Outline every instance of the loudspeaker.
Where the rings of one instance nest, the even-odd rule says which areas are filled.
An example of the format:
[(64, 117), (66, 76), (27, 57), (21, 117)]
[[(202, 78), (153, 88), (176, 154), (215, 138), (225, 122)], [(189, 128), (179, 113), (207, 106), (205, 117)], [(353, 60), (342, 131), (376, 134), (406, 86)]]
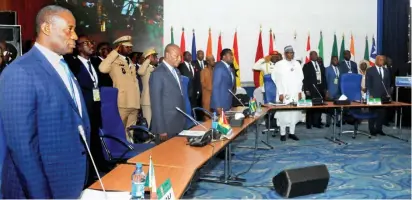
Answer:
[(293, 169), (288, 169), (281, 172), (274, 177), (273, 178), (273, 182), (276, 192), (280, 195), (287, 198), (291, 198), (306, 195), (319, 193), (323, 193), (327, 188), (330, 176), (327, 167), (324, 165), (319, 165), (315, 166)]
[(8, 51), (6, 53), (9, 60), (7, 60), (8, 63), (12, 61), (18, 57), (22, 55), (21, 31), (21, 29), (20, 25), (0, 25), (0, 42), (5, 42), (7, 48), (2, 50), (4, 51)]
[(0, 24), (3, 25), (17, 25), (17, 17), (16, 12), (12, 11), (1, 11), (0, 14)]

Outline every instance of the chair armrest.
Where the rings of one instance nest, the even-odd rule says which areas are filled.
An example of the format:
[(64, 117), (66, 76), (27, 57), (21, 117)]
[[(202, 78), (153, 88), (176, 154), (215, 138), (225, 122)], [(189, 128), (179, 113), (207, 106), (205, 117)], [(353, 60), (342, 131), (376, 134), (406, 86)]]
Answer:
[[(211, 118), (212, 118), (212, 113), (211, 113), (205, 109), (201, 107), (194, 107), (192, 110), (194, 114), (196, 110), (198, 110), (202, 111), (206, 114)], [(196, 119), (196, 115), (194, 115), (196, 120), (199, 120), (197, 119)]]
[(126, 142), (120, 139), (109, 135), (105, 135), (103, 132), (103, 131), (100, 130), (99, 133), (100, 137), (103, 138), (108, 138), (113, 140), (123, 145), (129, 149), (130, 150), (134, 150), (133, 146), (132, 146)]

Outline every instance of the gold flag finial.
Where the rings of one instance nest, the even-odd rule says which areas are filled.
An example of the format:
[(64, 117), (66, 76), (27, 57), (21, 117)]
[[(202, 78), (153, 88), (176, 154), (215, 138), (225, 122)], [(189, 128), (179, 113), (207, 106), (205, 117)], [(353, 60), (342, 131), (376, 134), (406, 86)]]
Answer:
[(173, 31), (173, 26), (171, 26), (171, 31)]
[(262, 24), (260, 24), (260, 31), (262, 31)]
[(211, 27), (209, 27), (209, 32), (211, 32)]
[(272, 28), (270, 28), (270, 32), (272, 32)]
[(184, 28), (183, 26), (182, 29), (183, 33), (185, 29)]

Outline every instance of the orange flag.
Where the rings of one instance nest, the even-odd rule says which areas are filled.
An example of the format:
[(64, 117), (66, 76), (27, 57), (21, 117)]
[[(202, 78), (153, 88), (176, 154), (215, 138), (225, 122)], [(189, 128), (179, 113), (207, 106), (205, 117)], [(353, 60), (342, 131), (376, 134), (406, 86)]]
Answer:
[(211, 30), (209, 27), (209, 30), (207, 44), (206, 56), (211, 56), (212, 54), (212, 41)]
[(220, 54), (222, 50), (221, 34), (222, 33), (219, 33), (218, 42), (217, 52), (216, 57), (217, 57), (217, 61), (220, 61), (221, 60), (220, 55)]
[(354, 39), (352, 33), (351, 35), (350, 50), (353, 60), (355, 60), (355, 54)]
[(184, 52), (186, 51), (185, 46), (185, 41), (184, 28), (182, 28), (182, 31), (180, 44), (181, 54), (181, 58), (182, 62), (184, 61), (183, 56)]

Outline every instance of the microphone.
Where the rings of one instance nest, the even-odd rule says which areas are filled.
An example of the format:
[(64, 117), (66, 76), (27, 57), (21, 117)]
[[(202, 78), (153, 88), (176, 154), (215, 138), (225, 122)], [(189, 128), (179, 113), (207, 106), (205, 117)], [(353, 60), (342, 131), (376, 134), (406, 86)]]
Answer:
[(387, 97), (391, 98), (391, 96), (390, 96), (384, 83), (383, 82), (382, 80), (381, 82), (384, 88), (387, 95)]
[(208, 129), (198, 121), (197, 121), (192, 117), (183, 111), (178, 107), (175, 107), (178, 111), (187, 117), (196, 125), (200, 125), (204, 130), (208, 131), (210, 129)]
[(319, 91), (313, 83), (312, 85), (315, 89), (321, 98), (323, 99), (323, 97)]
[(98, 177), (99, 181), (105, 196), (105, 199), (108, 199), (107, 194), (102, 181), (95, 163), (89, 147), (87, 141), (85, 134), (84, 129), (82, 125), (79, 125), (78, 128), (78, 130), (84, 142), (89, 155), (93, 165), (96, 173)]
[(242, 113), (243, 113), (245, 117), (247, 117), (251, 115), (249, 107), (246, 107), (238, 97), (229, 89), (228, 88), (229, 93), (244, 107), (245, 107), (245, 108)]

